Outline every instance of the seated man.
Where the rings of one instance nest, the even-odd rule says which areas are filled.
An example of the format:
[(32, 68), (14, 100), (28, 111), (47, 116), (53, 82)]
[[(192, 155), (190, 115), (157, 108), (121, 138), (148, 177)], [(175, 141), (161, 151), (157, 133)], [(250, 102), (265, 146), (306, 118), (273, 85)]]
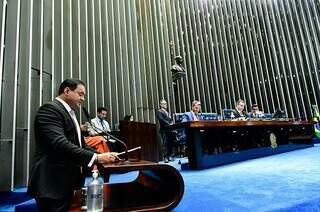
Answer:
[(188, 112), (184, 113), (182, 117), (182, 121), (180, 122), (196, 121), (200, 120), (199, 114), (200, 116), (201, 105), (200, 101), (193, 101), (192, 103), (192, 107), (190, 112)]
[(97, 115), (96, 118), (92, 119), (91, 122), (93, 126), (92, 127), (88, 129), (90, 135), (96, 135), (105, 132), (109, 133), (110, 132), (111, 132), (109, 123), (106, 121), (107, 113), (107, 109), (103, 107), (98, 107), (97, 111)]
[(258, 104), (253, 104), (251, 107), (251, 112), (248, 113), (248, 117), (251, 118), (262, 118), (264, 117), (264, 113), (263, 112), (259, 110), (259, 108)]
[[(200, 119), (200, 115), (201, 105), (200, 101), (196, 101), (198, 100), (192, 102), (192, 104), (191, 111), (187, 112), (186, 112), (183, 114), (181, 122), (195, 121), (199, 121)], [(203, 154), (206, 154), (208, 151), (208, 143), (206, 139), (205, 139), (203, 143), (202, 142)], [(185, 129), (183, 129), (180, 134), (180, 138), (185, 140), (186, 138), (186, 134)], [(201, 133), (201, 137), (203, 138), (204, 137), (203, 133)]]
[(244, 110), (245, 104), (244, 100), (239, 100), (236, 102), (235, 109), (234, 118), (237, 119), (246, 119), (248, 116), (246, 112)]

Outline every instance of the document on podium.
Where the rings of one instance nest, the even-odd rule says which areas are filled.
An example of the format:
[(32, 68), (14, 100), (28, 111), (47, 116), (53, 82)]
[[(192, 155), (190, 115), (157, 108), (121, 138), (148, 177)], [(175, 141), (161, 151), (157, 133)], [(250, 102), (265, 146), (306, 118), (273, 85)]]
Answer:
[(117, 156), (121, 156), (128, 153), (136, 151), (142, 149), (141, 146), (139, 146), (134, 148), (133, 148), (126, 151), (121, 152), (117, 154)]

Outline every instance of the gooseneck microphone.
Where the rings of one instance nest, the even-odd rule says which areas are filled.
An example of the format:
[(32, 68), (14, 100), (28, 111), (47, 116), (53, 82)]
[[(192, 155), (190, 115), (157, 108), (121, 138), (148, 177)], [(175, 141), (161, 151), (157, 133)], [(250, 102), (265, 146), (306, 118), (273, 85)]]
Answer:
[[(122, 144), (125, 149), (125, 151), (123, 152), (127, 160), (127, 158), (128, 148), (126, 144), (122, 141), (109, 133), (101, 129), (100, 129), (93, 124), (92, 124), (89, 112), (87, 110), (85, 107), (82, 107), (84, 113), (86, 117), (86, 118), (88, 121), (93, 130), (97, 132), (98, 135), (106, 135), (117, 141)], [(102, 131), (102, 133), (99, 133), (99, 131)]]

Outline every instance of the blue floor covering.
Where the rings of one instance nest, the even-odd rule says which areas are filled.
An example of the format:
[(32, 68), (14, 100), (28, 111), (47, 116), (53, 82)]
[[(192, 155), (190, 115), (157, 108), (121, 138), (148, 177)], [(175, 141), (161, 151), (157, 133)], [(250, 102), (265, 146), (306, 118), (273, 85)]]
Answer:
[(0, 192), (0, 211), (3, 212), (7, 212), (14, 211), (15, 207), (15, 205), (26, 201), (30, 199), (31, 198), (27, 196), (26, 191), (27, 190), (24, 186), (23, 188), (15, 188), (13, 192)]
[[(290, 211), (320, 211), (320, 144), (314, 147), (275, 155), (231, 164), (213, 168), (197, 171), (181, 171), (180, 167), (177, 159), (169, 164), (178, 169), (182, 174), (185, 184), (185, 193), (180, 203), (174, 210), (174, 212), (191, 211), (273, 211), (281, 212)], [(116, 175), (110, 176), (110, 183), (127, 182), (135, 179), (137, 172), (126, 173), (128, 174)], [(0, 200), (0, 211), (14, 211), (14, 206), (6, 205)]]
[(314, 147), (285, 153), (246, 161), (204, 170), (200, 171), (181, 171), (186, 184), (184, 197), (174, 212), (195, 210), (202, 211), (320, 211), (320, 145)]

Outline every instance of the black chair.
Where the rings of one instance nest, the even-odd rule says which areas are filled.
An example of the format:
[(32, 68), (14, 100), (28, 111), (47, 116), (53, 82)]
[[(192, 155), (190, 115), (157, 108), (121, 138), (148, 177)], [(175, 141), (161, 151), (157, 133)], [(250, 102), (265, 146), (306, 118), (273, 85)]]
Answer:
[[(185, 130), (184, 128), (180, 128), (173, 131), (174, 138), (173, 141), (174, 147), (176, 150), (176, 154), (174, 155), (181, 157), (186, 156), (186, 145), (187, 143)], [(175, 113), (176, 114), (173, 114), (175, 124), (176, 123), (180, 123), (182, 120), (184, 113)]]
[(184, 113), (175, 113), (173, 114), (174, 122), (175, 123), (180, 123), (182, 120)]
[(287, 118), (285, 116), (285, 112), (283, 110), (279, 109), (278, 108), (274, 114), (273, 114), (272, 118), (276, 119), (283, 118)]

